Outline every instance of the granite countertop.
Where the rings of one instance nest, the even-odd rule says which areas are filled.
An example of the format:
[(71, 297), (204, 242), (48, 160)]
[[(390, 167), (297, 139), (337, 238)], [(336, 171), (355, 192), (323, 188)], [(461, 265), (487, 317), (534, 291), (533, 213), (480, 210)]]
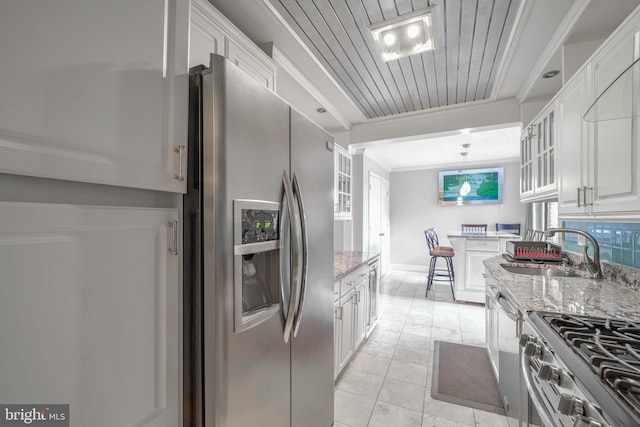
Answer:
[(362, 265), (379, 256), (379, 253), (374, 253), (355, 251), (336, 251), (334, 254), (334, 280), (336, 280), (355, 270)]
[[(521, 312), (540, 311), (545, 311), (625, 319), (640, 321), (640, 291), (609, 279), (595, 280), (582, 273), (583, 277), (567, 277), (533, 276), (509, 272), (502, 268), (500, 264), (522, 265), (522, 263), (507, 262), (501, 255), (484, 261), (487, 271), (496, 277), (507, 298), (514, 303)], [(540, 264), (540, 269), (548, 266)], [(526, 262), (526, 266), (533, 265)]]
[(471, 238), (494, 238), (514, 240), (520, 240), (523, 238), (516, 234), (505, 232), (488, 231), (485, 233), (464, 233), (459, 230), (457, 231), (451, 231), (447, 232), (447, 237), (452, 238), (450, 237)]

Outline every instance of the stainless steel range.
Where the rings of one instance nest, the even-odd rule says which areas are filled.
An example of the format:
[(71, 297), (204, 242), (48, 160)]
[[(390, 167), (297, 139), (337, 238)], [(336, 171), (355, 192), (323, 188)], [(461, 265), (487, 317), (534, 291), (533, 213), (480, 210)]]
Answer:
[(546, 427), (567, 426), (604, 426), (619, 427), (640, 426), (640, 322), (633, 323), (623, 320), (545, 312), (531, 312), (520, 339), (522, 379), (528, 391), (529, 397), (521, 418), (525, 425), (542, 425)]

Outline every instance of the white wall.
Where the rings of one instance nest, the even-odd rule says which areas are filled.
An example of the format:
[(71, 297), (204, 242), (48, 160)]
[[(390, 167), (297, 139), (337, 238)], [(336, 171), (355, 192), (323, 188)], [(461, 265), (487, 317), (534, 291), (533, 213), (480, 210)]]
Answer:
[(521, 223), (524, 227), (525, 215), (525, 205), (519, 202), (519, 163), (477, 165), (487, 167), (504, 166), (504, 191), (502, 204), (490, 205), (442, 206), (438, 205), (438, 169), (395, 172), (391, 172), (390, 189), (391, 261), (392, 266), (413, 269), (423, 269), (427, 266), (428, 256), (424, 230), (433, 227), (437, 229), (441, 245), (449, 245), (446, 231), (459, 230), (461, 223), (488, 223), (488, 230), (495, 230), (495, 223)]

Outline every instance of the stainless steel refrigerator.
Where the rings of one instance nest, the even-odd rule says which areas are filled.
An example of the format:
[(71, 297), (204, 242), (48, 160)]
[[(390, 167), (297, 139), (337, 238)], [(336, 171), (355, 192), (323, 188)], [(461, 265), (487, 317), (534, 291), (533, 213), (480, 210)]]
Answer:
[(190, 108), (188, 192), (185, 196), (184, 333), (184, 399), (185, 426), (226, 427), (268, 426), (331, 427), (334, 418), (333, 353), (333, 138), (222, 56), (212, 55), (210, 67), (194, 69), (190, 77)]

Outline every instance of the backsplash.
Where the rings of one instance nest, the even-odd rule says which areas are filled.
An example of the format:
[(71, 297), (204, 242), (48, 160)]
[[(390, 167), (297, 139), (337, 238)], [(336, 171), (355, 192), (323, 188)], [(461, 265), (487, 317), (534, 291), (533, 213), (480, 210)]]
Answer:
[[(619, 280), (636, 289), (640, 288), (639, 272), (640, 268), (640, 223), (597, 222), (575, 221), (563, 221), (563, 227), (580, 229), (589, 233), (599, 242), (601, 261), (606, 261), (608, 265), (603, 265), (604, 276), (616, 276)], [(570, 233), (563, 234), (564, 242), (564, 249), (579, 254), (583, 254), (583, 248), (577, 244), (578, 235)], [(614, 264), (624, 267), (628, 268), (616, 268)], [(589, 255), (593, 257), (593, 252), (590, 248)], [(630, 272), (629, 268), (634, 270)]]

